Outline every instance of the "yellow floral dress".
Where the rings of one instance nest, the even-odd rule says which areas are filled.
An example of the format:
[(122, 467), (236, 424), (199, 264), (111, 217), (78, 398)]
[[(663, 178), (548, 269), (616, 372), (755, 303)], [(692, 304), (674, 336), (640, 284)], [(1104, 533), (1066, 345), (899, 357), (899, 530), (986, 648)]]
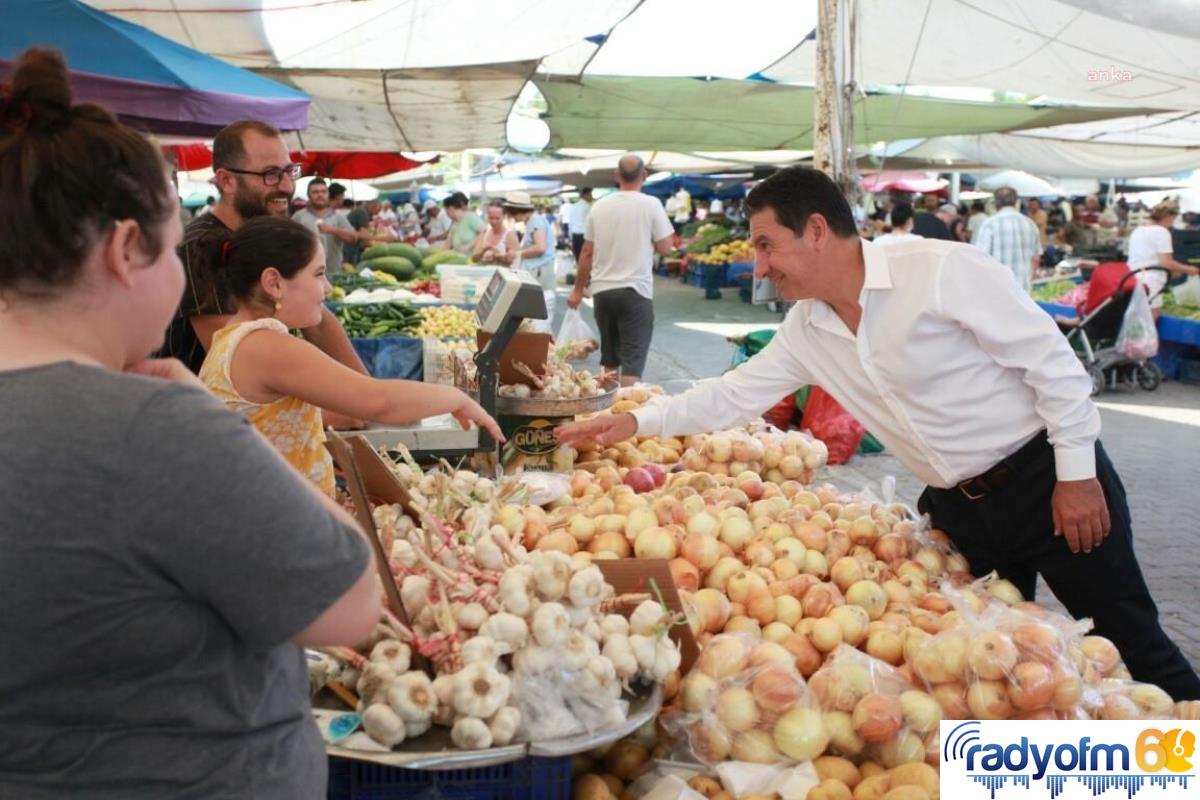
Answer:
[(334, 496), (334, 474), (331, 456), (326, 449), (321, 409), (299, 398), (287, 397), (265, 404), (251, 402), (238, 394), (231, 381), (230, 371), (233, 355), (245, 336), (257, 330), (271, 330), (289, 334), (288, 328), (280, 321), (271, 317), (229, 325), (214, 334), (211, 348), (198, 375), (211, 392), (230, 408), (246, 417), (292, 465), (330, 496)]

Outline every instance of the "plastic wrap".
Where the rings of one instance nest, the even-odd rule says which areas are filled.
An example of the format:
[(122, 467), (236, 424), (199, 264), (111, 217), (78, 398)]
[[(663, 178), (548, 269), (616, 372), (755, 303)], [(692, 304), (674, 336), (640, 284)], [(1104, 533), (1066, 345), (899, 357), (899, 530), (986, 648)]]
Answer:
[(762, 764), (778, 764), (807, 761), (820, 755), (828, 743), (820, 709), (790, 657), (779, 658), (774, 651), (752, 637), (739, 634), (722, 634), (712, 639), (680, 687), (680, 707), (664, 714), (663, 725), (676, 738), (686, 737), (693, 756), (711, 765), (730, 760)]

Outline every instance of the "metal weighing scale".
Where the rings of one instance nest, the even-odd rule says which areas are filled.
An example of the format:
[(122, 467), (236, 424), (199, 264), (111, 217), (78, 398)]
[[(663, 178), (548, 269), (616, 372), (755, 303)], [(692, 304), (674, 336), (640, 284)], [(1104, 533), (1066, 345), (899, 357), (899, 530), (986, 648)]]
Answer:
[[(499, 379), (498, 368), (500, 358), (525, 319), (544, 320), (549, 317), (542, 288), (531, 273), (501, 268), (496, 271), (474, 310), (481, 330), (492, 335), (486, 345), (475, 354), (474, 359), (478, 376), (480, 405), (495, 418)], [(444, 415), (406, 426), (371, 426), (361, 433), (374, 448), (392, 448), (401, 443), (418, 459), (424, 457), (453, 459), (479, 452), (493, 452), (497, 444), (488, 432), (478, 428), (464, 431), (450, 415)]]

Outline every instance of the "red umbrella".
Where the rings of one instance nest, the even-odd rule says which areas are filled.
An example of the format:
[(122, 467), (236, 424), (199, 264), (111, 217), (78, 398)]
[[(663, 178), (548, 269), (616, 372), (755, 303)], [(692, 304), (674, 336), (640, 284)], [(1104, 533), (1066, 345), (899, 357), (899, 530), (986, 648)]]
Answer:
[(862, 185), (865, 191), (878, 192), (892, 190), (921, 193), (935, 193), (946, 186), (946, 181), (942, 179), (930, 179), (924, 173), (914, 172), (897, 172), (888, 171), (862, 177)]
[(396, 152), (303, 151), (292, 151), (291, 156), (293, 162), (302, 164), (304, 176), (317, 175), (329, 178), (358, 179), (367, 179), (412, 169), (425, 163), (408, 158)]

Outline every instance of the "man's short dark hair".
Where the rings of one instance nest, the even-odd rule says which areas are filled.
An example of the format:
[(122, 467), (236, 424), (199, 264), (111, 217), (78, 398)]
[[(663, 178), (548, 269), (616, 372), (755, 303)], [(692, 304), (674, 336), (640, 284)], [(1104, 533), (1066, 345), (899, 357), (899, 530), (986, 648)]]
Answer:
[(994, 203), (997, 208), (1015, 206), (1018, 198), (1017, 192), (1013, 188), (1005, 186), (996, 190), (994, 194)]
[(230, 124), (217, 133), (213, 141), (213, 169), (230, 168), (237, 168), (244, 163), (246, 156), (244, 141), (245, 134), (251, 131), (265, 137), (281, 137), (280, 131), (270, 124), (255, 120), (242, 120)]
[(591, 187), (584, 187), (580, 192), (580, 197), (590, 197), (593, 191)]
[(329, 194), (331, 199), (342, 197), (346, 194), (346, 186), (337, 182), (329, 183)]
[(748, 217), (769, 208), (773, 210), (779, 223), (793, 231), (798, 236), (802, 235), (807, 222), (812, 213), (820, 214), (838, 237), (847, 238), (859, 234), (849, 203), (836, 184), (824, 173), (815, 169), (803, 167), (790, 167), (777, 172), (754, 187), (747, 196), (744, 205)]
[(466, 195), (460, 191), (456, 191), (444, 199), (443, 204), (444, 208), (460, 208), (465, 209), (469, 206), (469, 201)]
[(891, 223), (894, 228), (901, 228), (907, 224), (914, 215), (914, 210), (912, 205), (906, 201), (898, 201), (891, 210)]

